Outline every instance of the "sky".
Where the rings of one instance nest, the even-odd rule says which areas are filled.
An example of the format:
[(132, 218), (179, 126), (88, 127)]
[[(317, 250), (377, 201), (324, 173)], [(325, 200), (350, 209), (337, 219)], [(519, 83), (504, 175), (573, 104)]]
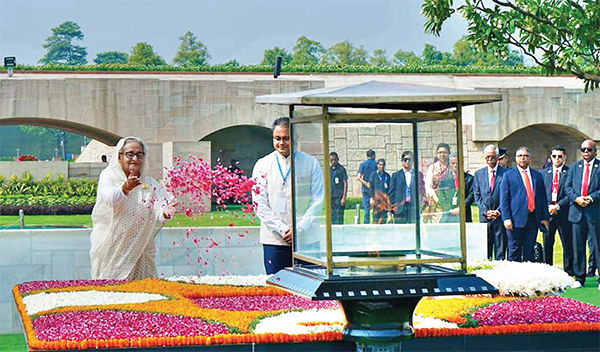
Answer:
[(420, 13), (421, 0), (318, 0), (249, 0), (245, 1), (223, 0), (165, 0), (161, 1), (135, 0), (112, 1), (106, 0), (0, 0), (0, 57), (16, 56), (19, 64), (35, 65), (47, 53), (43, 46), (47, 37), (52, 35), (51, 29), (66, 21), (73, 21), (79, 24), (85, 37), (73, 44), (87, 47), (89, 63), (102, 51), (119, 51), (130, 53), (135, 43), (146, 42), (169, 63), (175, 55), (182, 35), (189, 29), (206, 45), (212, 58), (208, 62), (216, 65), (236, 58), (242, 64), (259, 64), (265, 50), (277, 46), (291, 52), (296, 41), (301, 35), (317, 41), (326, 47), (348, 39), (355, 46), (363, 46), (370, 54), (376, 49), (385, 49), (390, 59), (397, 50), (413, 51), (419, 56), (425, 44), (432, 44), (439, 50), (451, 52), (455, 42), (467, 33), (467, 23), (456, 15), (445, 24), (440, 37), (426, 35), (423, 30), (424, 18)]

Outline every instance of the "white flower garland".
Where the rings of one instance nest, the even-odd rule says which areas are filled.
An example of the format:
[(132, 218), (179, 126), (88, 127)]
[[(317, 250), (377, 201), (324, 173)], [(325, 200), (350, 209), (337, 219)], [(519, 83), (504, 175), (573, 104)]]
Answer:
[(454, 323), (444, 321), (440, 319), (428, 317), (425, 317), (421, 314), (413, 316), (413, 326), (416, 328), (432, 328), (436, 329), (443, 328), (458, 328), (458, 325)]
[[(273, 333), (296, 334), (303, 334), (330, 331), (341, 331), (345, 323), (345, 319), (341, 309), (309, 309), (309, 310), (290, 312), (277, 315), (261, 319), (252, 332), (257, 333)], [(311, 326), (301, 325), (298, 323), (308, 323), (311, 322), (324, 322), (330, 324)]]
[(44, 311), (61, 307), (72, 306), (111, 305), (114, 304), (122, 304), (141, 303), (159, 300), (169, 299), (169, 297), (157, 294), (143, 293), (119, 292), (112, 292), (89, 290), (91, 291), (59, 292), (47, 293), (43, 292), (25, 296), (23, 299), (28, 315), (32, 315)]
[(575, 280), (559, 268), (542, 263), (535, 263), (527, 262), (523, 263), (506, 261), (493, 261), (485, 264), (492, 268), (488, 270), (477, 270), (472, 272), (499, 289), (501, 295), (520, 296), (528, 296), (530, 297), (555, 293), (566, 290)]
[(247, 286), (267, 286), (266, 282), (272, 275), (253, 275), (243, 276), (229, 275), (227, 276), (174, 276), (166, 278), (164, 280), (199, 284), (220, 285)]

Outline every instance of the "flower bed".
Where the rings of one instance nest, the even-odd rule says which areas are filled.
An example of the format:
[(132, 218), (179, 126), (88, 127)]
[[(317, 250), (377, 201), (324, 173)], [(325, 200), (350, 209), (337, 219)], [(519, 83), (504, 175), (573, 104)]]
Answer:
[[(343, 315), (336, 301), (309, 301), (264, 284), (266, 276), (252, 277), (197, 278), (190, 280), (180, 276), (171, 280), (185, 280), (190, 282), (150, 279), (138, 281), (90, 280), (52, 281), (22, 283), (14, 287), (14, 296), (22, 318), (30, 348), (49, 350), (230, 344), (306, 342), (342, 340)], [(574, 331), (600, 331), (600, 308), (558, 296), (533, 298), (474, 296), (443, 298), (423, 298), (417, 307), (414, 319), (416, 337), (429, 337)]]

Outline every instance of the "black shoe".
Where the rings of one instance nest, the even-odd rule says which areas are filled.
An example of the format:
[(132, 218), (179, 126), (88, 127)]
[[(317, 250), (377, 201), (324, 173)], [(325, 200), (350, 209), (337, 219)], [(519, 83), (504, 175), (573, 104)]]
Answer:
[(595, 271), (596, 273), (596, 269), (589, 269), (586, 275), (588, 277), (594, 277), (596, 276)]

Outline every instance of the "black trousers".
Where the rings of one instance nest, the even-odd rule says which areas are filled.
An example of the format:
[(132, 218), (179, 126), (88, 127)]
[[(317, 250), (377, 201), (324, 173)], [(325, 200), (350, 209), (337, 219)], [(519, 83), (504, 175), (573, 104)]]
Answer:
[[(600, 246), (600, 235), (598, 232), (600, 229), (600, 224), (589, 221), (584, 215), (579, 222), (573, 224), (573, 239), (574, 261), (573, 269), (576, 280), (578, 281), (583, 285), (586, 279), (586, 243), (589, 235), (591, 239), (591, 251), (595, 250), (598, 254), (598, 249)], [(599, 261), (600, 257), (597, 255), (595, 256), (596, 262), (596, 267), (600, 266)]]
[(563, 266), (565, 272), (572, 276), (573, 274), (573, 226), (568, 220), (565, 213), (565, 215), (552, 218), (549, 223), (548, 231), (544, 233), (543, 237), (544, 259), (544, 263), (551, 265), (553, 265), (553, 256), (556, 232), (558, 231), (563, 248)]
[(495, 220), (487, 223), (487, 255), (489, 260), (495, 259), (496, 260), (503, 260), (507, 258), (507, 254), (508, 242), (506, 230), (503, 223), (501, 216)]
[(343, 198), (332, 198), (331, 200), (332, 214), (332, 224), (343, 224), (344, 222), (344, 214), (345, 206), (341, 206), (341, 199)]

